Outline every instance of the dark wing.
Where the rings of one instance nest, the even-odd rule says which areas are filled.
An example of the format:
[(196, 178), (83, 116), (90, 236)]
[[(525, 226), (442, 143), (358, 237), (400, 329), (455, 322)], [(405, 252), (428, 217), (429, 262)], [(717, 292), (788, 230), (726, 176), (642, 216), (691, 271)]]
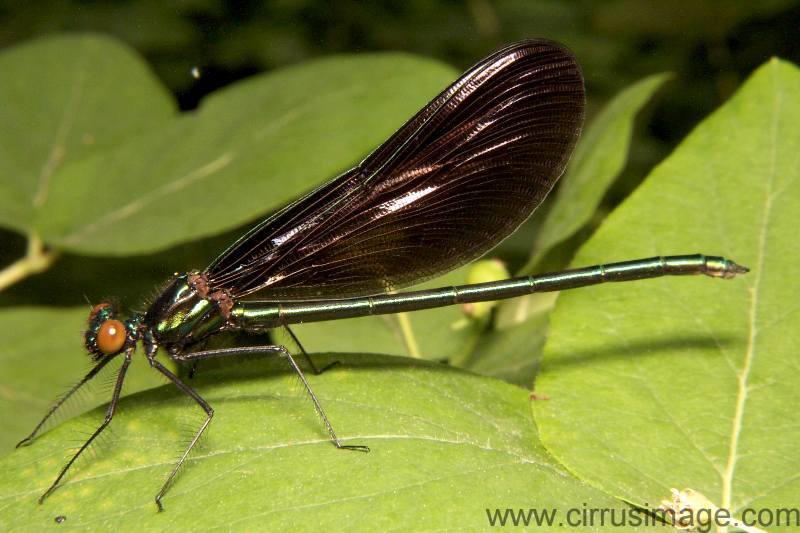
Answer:
[(258, 225), (217, 258), (206, 272), (211, 290), (226, 289), (237, 299), (258, 292), (264, 299), (307, 299), (344, 297), (380, 293), (428, 279), (469, 262), (488, 251), (517, 228), (543, 200), (562, 173), (580, 133), (584, 112), (583, 78), (574, 56), (565, 48), (549, 41), (531, 40), (510, 45), (480, 62), (433, 100), (357, 167), (325, 184)]

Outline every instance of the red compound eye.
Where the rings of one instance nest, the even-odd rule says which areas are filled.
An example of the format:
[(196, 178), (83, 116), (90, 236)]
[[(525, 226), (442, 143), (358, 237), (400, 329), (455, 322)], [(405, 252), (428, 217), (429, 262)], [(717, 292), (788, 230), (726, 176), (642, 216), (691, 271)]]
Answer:
[(117, 353), (123, 348), (126, 340), (126, 329), (124, 325), (120, 320), (104, 320), (99, 329), (97, 335), (97, 347), (103, 354), (110, 355)]

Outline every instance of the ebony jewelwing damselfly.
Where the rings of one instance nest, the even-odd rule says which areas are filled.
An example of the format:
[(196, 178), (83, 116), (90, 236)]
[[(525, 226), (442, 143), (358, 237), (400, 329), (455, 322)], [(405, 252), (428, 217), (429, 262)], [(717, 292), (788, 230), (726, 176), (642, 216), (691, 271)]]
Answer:
[[(193, 364), (201, 360), (244, 354), (282, 355), (303, 383), (336, 448), (369, 451), (366, 446), (342, 444), (298, 364), (285, 346), (273, 345), (200, 350), (198, 344), (223, 331), (263, 332), (280, 327), (288, 329), (289, 324), (410, 311), (463, 303), (504, 299), (536, 292), (555, 291), (602, 283), (675, 275), (701, 274), (728, 279), (748, 270), (723, 257), (688, 255), (649, 258), (493, 282), (402, 293), (388, 292), (439, 275), (481, 256), (516, 229), (539, 205), (562, 174), (581, 131), (584, 115), (584, 87), (580, 66), (564, 46), (545, 40), (527, 40), (505, 47), (479, 62), (429, 103), (360, 164), (261, 222), (227, 249), (207, 269), (177, 275), (167, 283), (145, 311), (123, 320), (108, 302), (93, 306), (84, 343), (96, 365), (52, 408), (21, 445), (29, 443), (64, 402), (118, 355), (124, 357), (104, 420), (66, 465), (40, 499), (40, 503), (54, 490), (77, 458), (111, 422), (135, 348), (141, 343), (147, 362), (201, 407), (207, 416), (155, 497), (158, 507), (177, 471), (212, 419), (213, 409), (197, 392), (155, 358), (160, 347), (177, 363)], [(310, 369), (319, 372), (298, 342)]]

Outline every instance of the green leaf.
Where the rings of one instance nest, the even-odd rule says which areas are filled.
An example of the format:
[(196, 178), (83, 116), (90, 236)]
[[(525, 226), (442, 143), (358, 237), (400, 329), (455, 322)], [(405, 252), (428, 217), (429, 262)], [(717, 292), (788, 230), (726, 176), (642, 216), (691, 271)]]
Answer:
[(573, 472), (586, 481), (628, 501), (653, 505), (669, 495), (670, 488), (691, 488), (707, 496), (716, 506), (739, 512), (744, 508), (792, 507), (800, 490), (798, 442), (800, 438), (798, 349), (800, 345), (800, 281), (795, 270), (800, 258), (794, 233), (800, 216), (800, 172), (797, 127), (800, 122), (800, 72), (795, 65), (773, 59), (756, 71), (731, 100), (701, 124), (621, 207), (615, 211), (576, 257), (575, 264), (591, 264), (641, 256), (696, 252), (728, 256), (752, 269), (746, 276), (730, 281), (670, 278), (562, 293), (555, 311), (536, 390), (553, 398), (533, 405), (545, 446)]
[(494, 377), (531, 389), (541, 360), (542, 348), (546, 337), (549, 315), (545, 313), (537, 313), (522, 322), (509, 327), (489, 331), (478, 337), (469, 356), (460, 366), (482, 375)]
[(550, 207), (536, 240), (533, 254), (522, 270), (523, 274), (535, 273), (537, 265), (553, 247), (569, 238), (590, 222), (597, 210), (606, 192), (623, 169), (627, 160), (636, 116), (651, 99), (653, 95), (671, 76), (665, 72), (647, 77), (621, 92), (605, 106), (584, 133), (571, 160), (569, 167), (553, 197), (549, 199)]
[[(140, 58), (125, 46), (109, 38), (93, 35), (45, 37), (0, 53), (0, 122), (3, 126), (0, 130), (0, 225), (25, 233), (33, 229), (35, 216), (52, 209), (51, 194), (54, 187), (71, 187), (70, 177), (59, 173), (64, 165), (117, 145), (129, 137), (147, 132), (172, 119), (176, 110), (171, 97)], [(77, 207), (90, 212), (84, 197)], [(104, 177), (114, 173), (111, 169), (105, 168)]]
[[(185, 113), (168, 125), (114, 149), (66, 166), (59, 173), (48, 198), (46, 216), (39, 217), (35, 225), (45, 240), (60, 248), (92, 255), (123, 255), (156, 251), (174, 244), (235, 228), (277, 208), (351, 166), (382, 141), (456, 76), (453, 70), (437, 62), (397, 54), (332, 57), (245, 80), (210, 96), (195, 113)], [(93, 198), (90, 210), (81, 199)]]
[[(6, 453), (34, 428), (57, 398), (78, 381), (91, 367), (91, 361), (81, 344), (80, 329), (85, 323), (89, 311), (88, 307), (75, 309), (19, 308), (0, 311), (0, 351), (0, 418), (3, 422), (0, 434), (0, 454)], [(85, 391), (67, 405), (65, 411), (56, 418), (56, 422), (107, 402), (110, 394), (109, 379), (113, 379), (113, 367), (95, 379), (94, 386), (89, 388), (95, 394), (87, 395)], [(141, 367), (132, 371), (126, 383), (126, 391), (132, 392), (162, 384), (163, 380), (145, 368)]]
[[(55, 516), (65, 516), (67, 525), (91, 529), (147, 530), (189, 524), (245, 530), (338, 530), (355, 525), (365, 530), (416, 529), (421, 524), (432, 530), (486, 528), (486, 508), (532, 507), (565, 509), (585, 505), (620, 509), (626, 507), (576, 480), (551, 460), (539, 443), (528, 408), (528, 392), (501, 382), (468, 374), (442, 365), (382, 356), (335, 356), (342, 364), (309, 380), (343, 442), (369, 445), (370, 454), (337, 449), (331, 444), (299, 382), (287, 373), (282, 360), (256, 361), (201, 374), (191, 383), (216, 410), (209, 430), (164, 498), (165, 513), (157, 513), (153, 498), (194, 430), (205, 419), (202, 410), (171, 386), (124, 398), (110, 427), (114, 430), (86, 460), (79, 460), (62, 485), (41, 506), (35, 501), (51, 482), (74, 444), (103, 417), (101, 409), (69, 422), (0, 460), (0, 521), (6, 529), (28, 530), (52, 525)], [(323, 355), (321, 364), (333, 360)]]

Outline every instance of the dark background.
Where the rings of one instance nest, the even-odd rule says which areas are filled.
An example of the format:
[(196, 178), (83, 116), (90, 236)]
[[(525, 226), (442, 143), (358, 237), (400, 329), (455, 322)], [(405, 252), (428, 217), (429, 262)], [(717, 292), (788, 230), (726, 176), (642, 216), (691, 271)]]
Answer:
[[(405, 0), (362, 2), (353, 1), (281, 0), (268, 2), (196, 0), (174, 1), (144, 0), (91, 1), (63, 0), (47, 2), (0, 2), (0, 47), (7, 47), (27, 39), (56, 32), (89, 31), (108, 33), (136, 48), (175, 93), (183, 109), (193, 109), (204, 94), (244, 77), (322, 55), (383, 50), (403, 51), (435, 57), (463, 69), (505, 43), (529, 37), (545, 37), (564, 42), (574, 50), (583, 65), (590, 99), (596, 105), (644, 75), (670, 69), (679, 76), (656, 110), (654, 125), (659, 138), (668, 142), (683, 137), (689, 128), (727, 97), (753, 69), (774, 55), (797, 61), (800, 52), (796, 46), (800, 24), (800, 2), (780, 0), (754, 2), (723, 0), (625, 0), (541, 1), (519, 0)], [(200, 68), (201, 78), (192, 77), (192, 67)]]
[[(196, 107), (205, 94), (244, 77), (329, 54), (392, 50), (434, 57), (463, 69), (502, 45), (528, 37), (544, 37), (563, 42), (573, 49), (584, 68), (590, 116), (617, 92), (646, 75), (672, 70), (676, 77), (662, 90), (639, 122), (626, 171), (608, 197), (606, 211), (626, 195), (701, 120), (722, 103), (754, 69), (774, 55), (800, 63), (800, 48), (796, 45), (800, 23), (800, 2), (780, 0), (754, 2), (723, 0), (606, 0), (542, 1), (520, 0), (401, 0), (371, 2), (306, 0), (244, 1), (185, 0), (103, 1), (64, 0), (47, 2), (0, 1), (0, 47), (6, 48), (32, 38), (59, 32), (93, 31), (112, 35), (138, 50), (186, 110)], [(63, 293), (63, 280), (78, 271), (142, 273), (142, 265), (150, 266), (155, 280), (163, 277), (163, 270), (201, 267), (209, 261), (208, 250), (221, 249), (239, 230), (209, 243), (200, 243), (133, 260), (63, 257), (56, 271), (32, 277), (3, 293), (0, 305), (27, 303), (81, 304), (80, 291)], [(0, 269), (25, 253), (23, 237), (0, 230)], [(512, 265), (526, 258), (510, 258)]]

